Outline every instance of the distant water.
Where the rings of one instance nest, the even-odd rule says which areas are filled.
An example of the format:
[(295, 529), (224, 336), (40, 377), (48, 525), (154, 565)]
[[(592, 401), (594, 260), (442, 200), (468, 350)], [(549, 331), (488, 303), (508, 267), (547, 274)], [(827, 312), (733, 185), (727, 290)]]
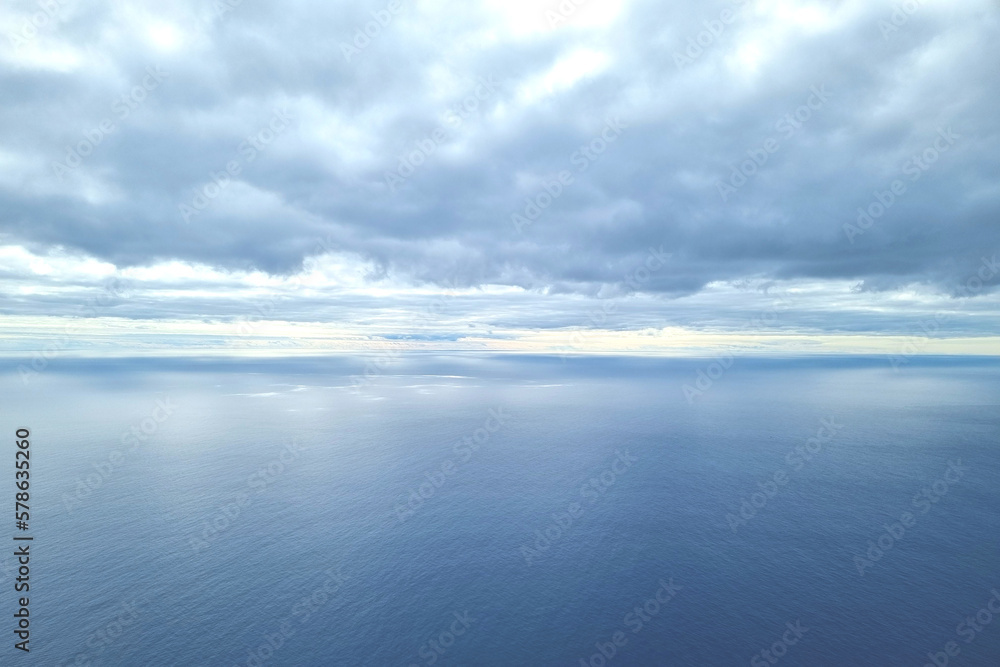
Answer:
[(33, 652), (16, 663), (10, 632), (12, 556), (0, 556), (5, 665), (464, 665), (691, 665), (917, 666), (946, 658), (952, 666), (1000, 666), (1000, 618), (987, 609), (1000, 586), (1000, 363), (982, 359), (926, 359), (893, 371), (883, 359), (737, 360), (689, 403), (682, 389), (710, 366), (709, 360), (589, 359), (417, 355), (369, 367), (371, 378), (352, 388), (367, 362), (361, 358), (280, 361), (55, 361), (25, 388), (10, 361), (1, 384), (3, 428), (33, 430)]

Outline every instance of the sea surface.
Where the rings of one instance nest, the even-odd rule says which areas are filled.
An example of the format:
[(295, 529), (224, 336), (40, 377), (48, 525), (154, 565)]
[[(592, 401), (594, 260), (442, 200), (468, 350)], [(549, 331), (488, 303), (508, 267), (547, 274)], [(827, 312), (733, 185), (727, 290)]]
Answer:
[[(1000, 361), (980, 358), (914, 358), (895, 371), (884, 357), (715, 360), (414, 354), (397, 358), (347, 356), (321, 359), (54, 359), (24, 380), (11, 359), (0, 377), (0, 429), (31, 431), (31, 654), (13, 650), (14, 549), (0, 556), (1, 663), (32, 665), (266, 665), (661, 666), (769, 665), (917, 667), (927, 664), (997, 667), (1000, 657), (1000, 584)], [(13, 442), (3, 475), (13, 480)]]

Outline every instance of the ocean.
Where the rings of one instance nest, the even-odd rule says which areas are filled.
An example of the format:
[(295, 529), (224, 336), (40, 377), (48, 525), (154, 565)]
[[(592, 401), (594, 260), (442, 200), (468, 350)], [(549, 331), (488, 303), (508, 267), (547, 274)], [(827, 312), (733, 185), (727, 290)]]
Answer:
[(13, 649), (15, 559), (11, 548), (0, 560), (6, 664), (290, 666), (427, 665), (499, 666), (944, 665), (996, 667), (1000, 657), (1000, 360), (979, 358), (915, 358), (895, 371), (884, 357), (669, 359), (427, 353), (388, 358), (345, 356), (316, 359), (55, 359), (25, 382), (10, 359), (1, 383), (2, 423), (12, 441), (18, 427), (31, 432), (31, 657)]

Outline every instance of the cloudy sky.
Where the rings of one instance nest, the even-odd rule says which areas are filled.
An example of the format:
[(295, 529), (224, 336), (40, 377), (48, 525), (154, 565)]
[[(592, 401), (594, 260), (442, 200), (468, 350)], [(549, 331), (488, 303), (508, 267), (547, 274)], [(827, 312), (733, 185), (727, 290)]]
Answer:
[(397, 348), (697, 353), (720, 348), (775, 352), (1000, 353), (1000, 113), (1000, 4), (994, 0), (659, 2), (639, 0), (433, 2), (425, 0), (266, 3), (234, 0), (160, 2), (8, 2), (0, 14), (0, 299), (0, 340), (6, 353), (29, 354), (45, 348), (98, 353), (239, 351), (297, 353), (320, 350)]

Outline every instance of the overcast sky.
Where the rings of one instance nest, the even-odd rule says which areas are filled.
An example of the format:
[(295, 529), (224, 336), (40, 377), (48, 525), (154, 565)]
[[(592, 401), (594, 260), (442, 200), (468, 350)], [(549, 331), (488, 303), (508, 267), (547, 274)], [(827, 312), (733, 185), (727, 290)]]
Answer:
[(7, 350), (29, 351), (53, 344), (75, 349), (279, 349), (396, 345), (484, 349), (689, 350), (735, 345), (771, 351), (890, 351), (930, 331), (918, 351), (999, 352), (1000, 204), (1000, 3), (993, 1), (653, 2), (641, 0), (430, 2), (87, 2), (5, 2), (0, 25), (0, 334)]

